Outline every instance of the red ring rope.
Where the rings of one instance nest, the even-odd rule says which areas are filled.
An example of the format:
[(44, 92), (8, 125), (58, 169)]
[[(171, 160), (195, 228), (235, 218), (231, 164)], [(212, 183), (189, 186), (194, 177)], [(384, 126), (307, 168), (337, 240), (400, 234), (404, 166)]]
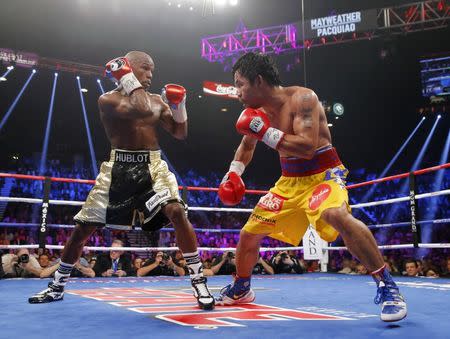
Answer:
[[(374, 184), (382, 182), (390, 181), (407, 177), (411, 174), (409, 172), (404, 173), (382, 178), (346, 186), (347, 189), (351, 189)], [(39, 176), (19, 174), (9, 173), (0, 173), (0, 178), (11, 178), (22, 179), (39, 180), (44, 181), (46, 177), (44, 176)], [(51, 177), (50, 180), (53, 182), (65, 182), (70, 183), (91, 184), (95, 184), (95, 180)], [(420, 175), (442, 169), (450, 168), (450, 163), (445, 164), (439, 165), (423, 169), (417, 170), (412, 173), (415, 175)], [(179, 186), (179, 189), (186, 189), (189, 191), (196, 191), (217, 192), (218, 188), (207, 187)], [(269, 192), (265, 190), (255, 190), (249, 189), (245, 191), (248, 194), (265, 194)]]

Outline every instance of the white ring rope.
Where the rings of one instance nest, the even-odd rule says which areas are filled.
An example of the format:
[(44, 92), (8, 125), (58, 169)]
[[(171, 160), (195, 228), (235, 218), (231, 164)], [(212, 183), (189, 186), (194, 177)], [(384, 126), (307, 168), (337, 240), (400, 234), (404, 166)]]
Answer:
[[(409, 201), (411, 197), (407, 196), (406, 197), (402, 197), (371, 202), (363, 203), (352, 205), (349, 207), (356, 208), (360, 208), (388, 204), (396, 203), (398, 202)], [(188, 206), (189, 210), (198, 211), (210, 211), (233, 212), (245, 212), (249, 213), (253, 211), (253, 209), (235, 208), (211, 207), (189, 207)], [(0, 197), (0, 201), (13, 202), (37, 203), (42, 203), (44, 199), (32, 198), (10, 197)], [(450, 189), (446, 189), (444, 190), (420, 194), (417, 194), (415, 197), (417, 200), (425, 198), (434, 197), (444, 195), (450, 195)], [(81, 201), (55, 200), (49, 200), (49, 204), (60, 205), (65, 205), (80, 206), (85, 203)]]
[[(123, 251), (147, 252), (154, 251), (175, 251), (180, 249), (177, 247), (121, 247), (120, 250)], [(260, 252), (274, 251), (303, 250), (303, 246), (299, 246), (295, 247), (261, 247)], [(382, 250), (389, 249), (403, 249), (414, 248), (414, 244), (399, 244), (395, 245), (382, 245), (377, 247)], [(215, 252), (226, 252), (228, 251), (235, 252), (237, 248), (230, 248), (198, 247), (198, 251)], [(40, 246), (36, 244), (31, 244), (29, 245), (0, 245), (0, 249), (21, 249), (23, 248), (36, 249)], [(450, 248), (450, 243), (422, 243), (417, 246), (423, 248)], [(96, 247), (88, 246), (83, 248), (84, 250), (95, 251), (106, 251), (117, 250), (119, 247)], [(323, 246), (322, 250), (347, 250), (347, 247), (335, 247)], [(59, 250), (65, 247), (61, 245), (46, 245), (46, 248), (51, 249), (57, 249)]]

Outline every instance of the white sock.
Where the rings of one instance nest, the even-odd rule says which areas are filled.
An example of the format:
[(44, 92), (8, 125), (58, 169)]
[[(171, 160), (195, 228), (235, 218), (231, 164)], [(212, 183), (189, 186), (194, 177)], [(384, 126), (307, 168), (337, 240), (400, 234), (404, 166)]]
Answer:
[(203, 277), (203, 266), (199, 256), (198, 251), (196, 251), (192, 253), (183, 253), (183, 257), (184, 257), (189, 270), (191, 280), (192, 279), (196, 279), (202, 277)]
[(64, 263), (61, 261), (58, 269), (55, 273), (53, 283), (53, 285), (60, 286), (64, 287), (66, 284), (70, 275), (74, 265), (70, 264)]

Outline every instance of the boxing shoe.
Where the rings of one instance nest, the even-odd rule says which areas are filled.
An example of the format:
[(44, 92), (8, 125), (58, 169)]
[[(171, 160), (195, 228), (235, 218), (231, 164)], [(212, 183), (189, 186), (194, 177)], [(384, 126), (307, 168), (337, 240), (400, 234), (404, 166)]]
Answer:
[(253, 302), (255, 299), (255, 295), (254, 291), (250, 287), (250, 278), (241, 278), (236, 276), (234, 282), (226, 286), (220, 291), (220, 295), (216, 300), (216, 304), (226, 306), (230, 305), (245, 304)]
[(396, 285), (387, 269), (383, 269), (377, 274), (373, 274), (373, 277), (377, 285), (377, 293), (374, 299), (375, 304), (381, 304), (382, 308), (380, 317), (382, 321), (388, 322), (392, 322), (399, 321), (403, 319), (407, 316), (407, 308), (406, 303), (404, 297), (400, 294), (398, 286)]
[(215, 303), (214, 298), (211, 294), (207, 286), (207, 279), (204, 277), (201, 277), (197, 278), (191, 279), (192, 288), (196, 299), (200, 308), (206, 310), (210, 310), (214, 309)]
[(51, 282), (48, 284), (48, 288), (34, 295), (28, 299), (28, 302), (32, 304), (41, 303), (46, 303), (56, 301), (63, 300), (64, 292), (64, 287), (55, 285)]

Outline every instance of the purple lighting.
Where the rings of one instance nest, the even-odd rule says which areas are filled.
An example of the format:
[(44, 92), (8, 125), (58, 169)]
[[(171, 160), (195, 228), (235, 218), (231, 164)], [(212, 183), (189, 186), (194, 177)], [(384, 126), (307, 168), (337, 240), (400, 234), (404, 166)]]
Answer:
[(221, 35), (205, 37), (201, 39), (201, 57), (211, 62), (220, 62), (231, 56), (238, 54), (242, 54), (251, 51), (266, 53), (274, 53), (278, 54), (287, 51), (293, 51), (302, 47), (296, 43), (297, 31), (295, 24), (282, 25), (252, 30), (248, 30)]

